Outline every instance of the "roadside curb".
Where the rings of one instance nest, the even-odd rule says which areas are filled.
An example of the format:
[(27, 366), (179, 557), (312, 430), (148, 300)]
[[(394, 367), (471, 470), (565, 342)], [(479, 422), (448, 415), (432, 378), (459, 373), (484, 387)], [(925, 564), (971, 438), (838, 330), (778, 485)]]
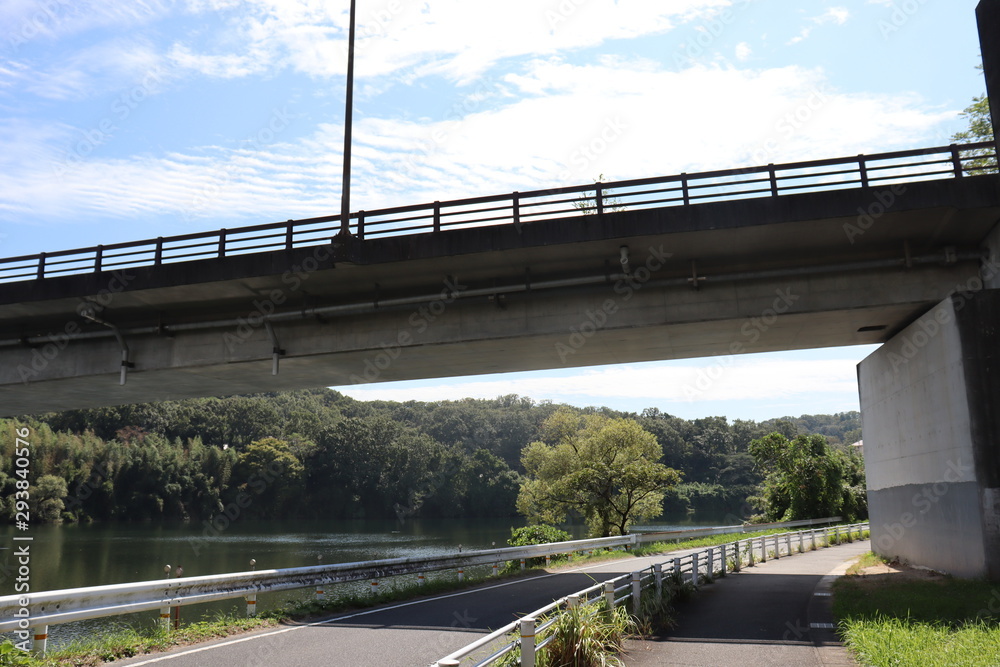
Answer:
[(857, 556), (843, 562), (821, 578), (810, 598), (807, 608), (807, 622), (809, 629), (809, 635), (813, 642), (821, 665), (833, 667), (854, 667), (856, 663), (836, 633), (836, 624), (832, 611), (832, 588), (835, 581), (845, 575), (847, 571), (861, 556)]

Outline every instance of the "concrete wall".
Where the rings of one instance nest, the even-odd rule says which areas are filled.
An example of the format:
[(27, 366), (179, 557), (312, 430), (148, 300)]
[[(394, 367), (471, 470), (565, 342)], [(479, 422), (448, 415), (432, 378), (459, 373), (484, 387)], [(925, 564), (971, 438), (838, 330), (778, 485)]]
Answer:
[(990, 407), (999, 395), (1000, 375), (995, 352), (1000, 314), (1000, 290), (983, 290), (954, 294), (890, 340), (858, 366), (873, 547), (877, 553), (960, 576), (1000, 578), (1000, 506), (998, 456), (1000, 423)]

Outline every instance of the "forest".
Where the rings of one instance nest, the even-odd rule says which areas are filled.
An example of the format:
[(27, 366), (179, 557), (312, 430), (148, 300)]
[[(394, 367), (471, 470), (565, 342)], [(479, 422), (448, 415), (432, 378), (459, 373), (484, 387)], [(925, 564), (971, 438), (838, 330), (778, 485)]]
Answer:
[(544, 421), (559, 410), (633, 420), (654, 436), (663, 450), (661, 462), (681, 473), (681, 481), (666, 491), (662, 504), (668, 518), (694, 511), (750, 516), (747, 502), (765, 479), (750, 452), (750, 442), (776, 431), (789, 439), (808, 434), (823, 435), (834, 449), (862, 439), (858, 412), (781, 418), (760, 422), (711, 417), (686, 421), (651, 407), (638, 414), (599, 408), (574, 408), (514, 395), (495, 398), (431, 402), (361, 402), (328, 389), (324, 389), (112, 407), (0, 419), (0, 518), (14, 520), (18, 435), (29, 429), (31, 502), (34, 521), (173, 520), (209, 521), (236, 508), (241, 517), (297, 518), (516, 517), (516, 502), (523, 475), (522, 450), (538, 438)]

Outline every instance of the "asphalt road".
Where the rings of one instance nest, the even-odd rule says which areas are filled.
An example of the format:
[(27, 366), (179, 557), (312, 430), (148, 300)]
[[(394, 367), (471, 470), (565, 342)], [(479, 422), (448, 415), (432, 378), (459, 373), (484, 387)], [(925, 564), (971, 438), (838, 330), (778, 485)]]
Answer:
[(324, 620), (298, 625), (289, 625), (160, 654), (152, 654), (113, 663), (134, 667), (157, 664), (161, 667), (201, 667), (205, 665), (243, 667), (296, 667), (335, 666), (424, 667), (500, 627), (561, 597), (601, 581), (665, 560), (664, 555), (653, 558), (632, 558), (489, 584), (478, 588), (336, 616)]
[[(199, 667), (210, 665), (221, 667), (310, 667), (323, 666), (424, 667), (496, 629), (563, 596), (597, 583), (689, 552), (643, 558), (631, 558), (494, 583), (472, 589), (340, 615), (314, 622), (288, 625), (159, 654), (153, 654), (113, 663), (122, 666)], [(681, 626), (656, 642), (635, 643), (632, 666), (750, 664), (744, 660), (764, 647), (759, 664), (766, 665), (776, 648), (783, 664), (826, 664), (813, 662), (814, 635), (808, 629), (809, 608), (818, 582), (837, 564), (869, 549), (867, 542), (858, 542), (763, 563), (713, 584), (704, 585), (683, 613)]]

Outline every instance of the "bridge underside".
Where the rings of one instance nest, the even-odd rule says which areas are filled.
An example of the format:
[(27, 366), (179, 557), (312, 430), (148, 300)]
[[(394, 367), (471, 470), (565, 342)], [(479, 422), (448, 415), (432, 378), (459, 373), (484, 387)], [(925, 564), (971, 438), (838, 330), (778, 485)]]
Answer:
[[(517, 226), (483, 227), (261, 254), (0, 285), (0, 414), (10, 415), (106, 405), (391, 380), (438, 377), (885, 342), (947, 296), (978, 279), (984, 241), (1000, 217), (1000, 188), (995, 177), (973, 177), (877, 189), (855, 189), (542, 221)], [(125, 386), (119, 385), (122, 348), (110, 324), (123, 336), (131, 363)], [(623, 270), (621, 246), (628, 246), (628, 271)], [(100, 323), (80, 316), (87, 309)]]

